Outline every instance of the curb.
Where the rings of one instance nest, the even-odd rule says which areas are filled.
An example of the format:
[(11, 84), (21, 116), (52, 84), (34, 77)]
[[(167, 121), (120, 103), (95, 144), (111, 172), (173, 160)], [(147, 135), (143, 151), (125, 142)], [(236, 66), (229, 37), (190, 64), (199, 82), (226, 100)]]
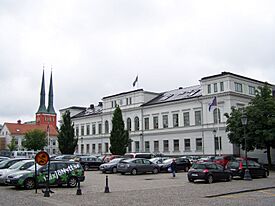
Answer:
[(204, 197), (208, 198), (211, 198), (216, 197), (229, 195), (242, 193), (251, 192), (262, 190), (273, 189), (275, 189), (275, 186), (269, 186), (271, 187), (266, 187), (254, 189), (250, 189), (237, 191), (225, 193), (218, 194), (212, 195), (208, 195)]

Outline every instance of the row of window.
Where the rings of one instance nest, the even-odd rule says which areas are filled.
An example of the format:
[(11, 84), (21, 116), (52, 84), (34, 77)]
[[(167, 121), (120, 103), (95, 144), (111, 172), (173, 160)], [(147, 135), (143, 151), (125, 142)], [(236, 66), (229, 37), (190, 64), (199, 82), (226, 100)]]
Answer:
[[(219, 90), (220, 92), (224, 91), (224, 84), (223, 82), (219, 82), (219, 84), (217, 83), (212, 84), (208, 84), (207, 87), (208, 94), (212, 93), (212, 88), (214, 93), (218, 92), (218, 84), (219, 86)], [(243, 84), (236, 82), (234, 82), (235, 90), (237, 92), (241, 92), (242, 94), (243, 90)], [(250, 85), (248, 86), (249, 92), (250, 95), (255, 95), (256, 90), (254, 86), (250, 86)]]
[[(80, 136), (89, 135), (102, 134), (102, 123), (98, 123), (98, 133), (96, 133), (96, 125), (94, 122), (92, 125), (92, 131), (90, 131), (90, 124), (86, 124), (86, 135), (85, 132), (85, 125), (81, 125), (80, 128), (80, 134), (79, 131), (79, 127), (77, 124), (75, 131), (75, 135), (77, 136), (82, 135)], [(169, 118), (168, 114), (164, 114), (163, 116), (162, 114), (162, 128), (159, 124), (159, 116), (153, 116), (153, 129), (166, 128), (168, 128), (169, 124)], [(219, 122), (220, 124), (221, 120), (221, 116), (219, 108), (215, 108), (213, 112), (213, 116), (214, 122), (215, 124)], [(183, 126), (190, 126), (190, 112), (183, 112)], [(179, 122), (179, 115), (180, 114), (176, 113), (172, 115), (172, 127), (177, 127), (181, 126)], [(201, 111), (195, 111), (194, 116), (195, 114), (195, 125), (201, 125), (202, 120), (201, 117)], [(135, 117), (134, 120), (134, 131), (139, 131), (140, 129), (140, 122), (139, 117)], [(144, 120), (144, 127), (145, 131), (150, 129), (149, 125), (150, 121), (150, 117), (145, 117)], [(132, 128), (132, 122), (131, 118), (127, 118), (126, 123), (126, 127), (128, 131), (133, 131)], [(109, 134), (109, 123), (107, 119), (104, 124), (105, 128), (105, 134)]]
[(121, 106), (122, 105), (131, 105), (132, 103), (132, 98), (130, 97), (127, 98), (118, 100), (118, 103), (116, 100), (112, 101), (111, 102), (111, 107), (114, 108), (119, 105)]
[[(80, 144), (80, 152), (78, 147), (76, 147), (76, 153), (84, 154), (88, 154), (93, 153), (91, 154), (102, 153), (108, 153), (109, 151), (109, 143), (107, 142), (105, 143), (104, 144), (104, 149), (102, 149), (102, 143), (94, 144), (92, 144), (92, 148), (90, 148), (90, 144)], [(157, 141), (153, 141), (153, 151), (150, 150), (150, 141), (145, 141), (144, 144), (145, 148), (145, 152), (153, 152), (157, 153), (162, 151), (163, 152), (170, 152), (169, 149), (169, 140), (163, 140), (163, 147), (161, 151), (160, 146), (160, 141), (156, 140)], [(140, 152), (140, 141), (134, 141), (133, 143), (129, 143), (128, 148), (128, 152)], [(197, 152), (201, 152), (203, 148), (202, 138), (196, 138), (195, 141), (195, 151)], [(192, 152), (190, 151), (194, 148), (191, 148), (191, 139), (187, 138), (188, 139), (184, 139), (184, 144), (183, 151), (186, 152)], [(172, 143), (173, 147), (172, 151), (175, 152), (180, 152), (180, 140), (178, 139), (174, 139)], [(222, 149), (221, 137), (215, 137), (215, 149), (217, 150)], [(134, 144), (134, 149), (133, 151), (132, 144)]]

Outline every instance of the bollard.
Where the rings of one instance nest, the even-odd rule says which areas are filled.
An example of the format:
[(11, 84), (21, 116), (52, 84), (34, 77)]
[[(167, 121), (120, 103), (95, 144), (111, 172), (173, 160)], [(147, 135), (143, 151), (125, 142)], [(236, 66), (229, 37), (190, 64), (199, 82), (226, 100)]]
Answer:
[(111, 192), (109, 191), (108, 180), (108, 176), (106, 176), (106, 182), (105, 191), (103, 192), (107, 193)]
[(82, 195), (82, 192), (80, 186), (80, 182), (79, 178), (77, 178), (78, 182), (78, 186), (77, 190), (76, 195)]

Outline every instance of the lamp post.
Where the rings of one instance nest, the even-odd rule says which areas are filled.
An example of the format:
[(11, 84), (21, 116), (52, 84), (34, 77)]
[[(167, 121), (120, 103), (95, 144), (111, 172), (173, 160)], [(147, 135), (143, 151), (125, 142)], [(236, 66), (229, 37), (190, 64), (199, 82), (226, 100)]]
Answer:
[(214, 154), (216, 157), (216, 134), (217, 132), (214, 128), (213, 132), (214, 138)]
[(244, 131), (245, 147), (245, 155), (246, 167), (244, 176), (244, 180), (252, 180), (248, 167), (247, 151), (247, 142), (246, 131), (247, 119), (247, 115), (245, 114), (243, 114), (241, 118), (242, 125), (244, 126)]

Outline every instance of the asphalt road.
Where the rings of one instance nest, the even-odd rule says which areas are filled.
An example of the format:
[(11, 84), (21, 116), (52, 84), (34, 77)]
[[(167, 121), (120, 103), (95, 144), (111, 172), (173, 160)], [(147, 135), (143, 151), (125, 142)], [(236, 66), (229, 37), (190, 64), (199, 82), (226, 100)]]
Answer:
[[(275, 206), (275, 173), (271, 172), (270, 176), (266, 178), (253, 179), (253, 181), (234, 180), (231, 182), (219, 182), (211, 184), (206, 184), (203, 182), (189, 183), (185, 172), (177, 173), (176, 178), (172, 178), (171, 174), (165, 173), (155, 175), (153, 174), (131, 176), (133, 175), (108, 174), (110, 193), (104, 193), (105, 189), (106, 175), (98, 171), (89, 171), (85, 173), (86, 177), (85, 181), (81, 186), (82, 195), (76, 195), (77, 188), (51, 188), (55, 192), (48, 197), (45, 197), (39, 188), (37, 195), (34, 191), (19, 190), (8, 186), (0, 186), (0, 205), (7, 206), (11, 205), (34, 206), (81, 206), (91, 205), (96, 206), (125, 206), (145, 206), (158, 205), (162, 206), (171, 205), (180, 206), (184, 205), (223, 206), (231, 205), (254, 206)], [(227, 193), (241, 192), (234, 194)], [(272, 189), (263, 189), (268, 187)]]

